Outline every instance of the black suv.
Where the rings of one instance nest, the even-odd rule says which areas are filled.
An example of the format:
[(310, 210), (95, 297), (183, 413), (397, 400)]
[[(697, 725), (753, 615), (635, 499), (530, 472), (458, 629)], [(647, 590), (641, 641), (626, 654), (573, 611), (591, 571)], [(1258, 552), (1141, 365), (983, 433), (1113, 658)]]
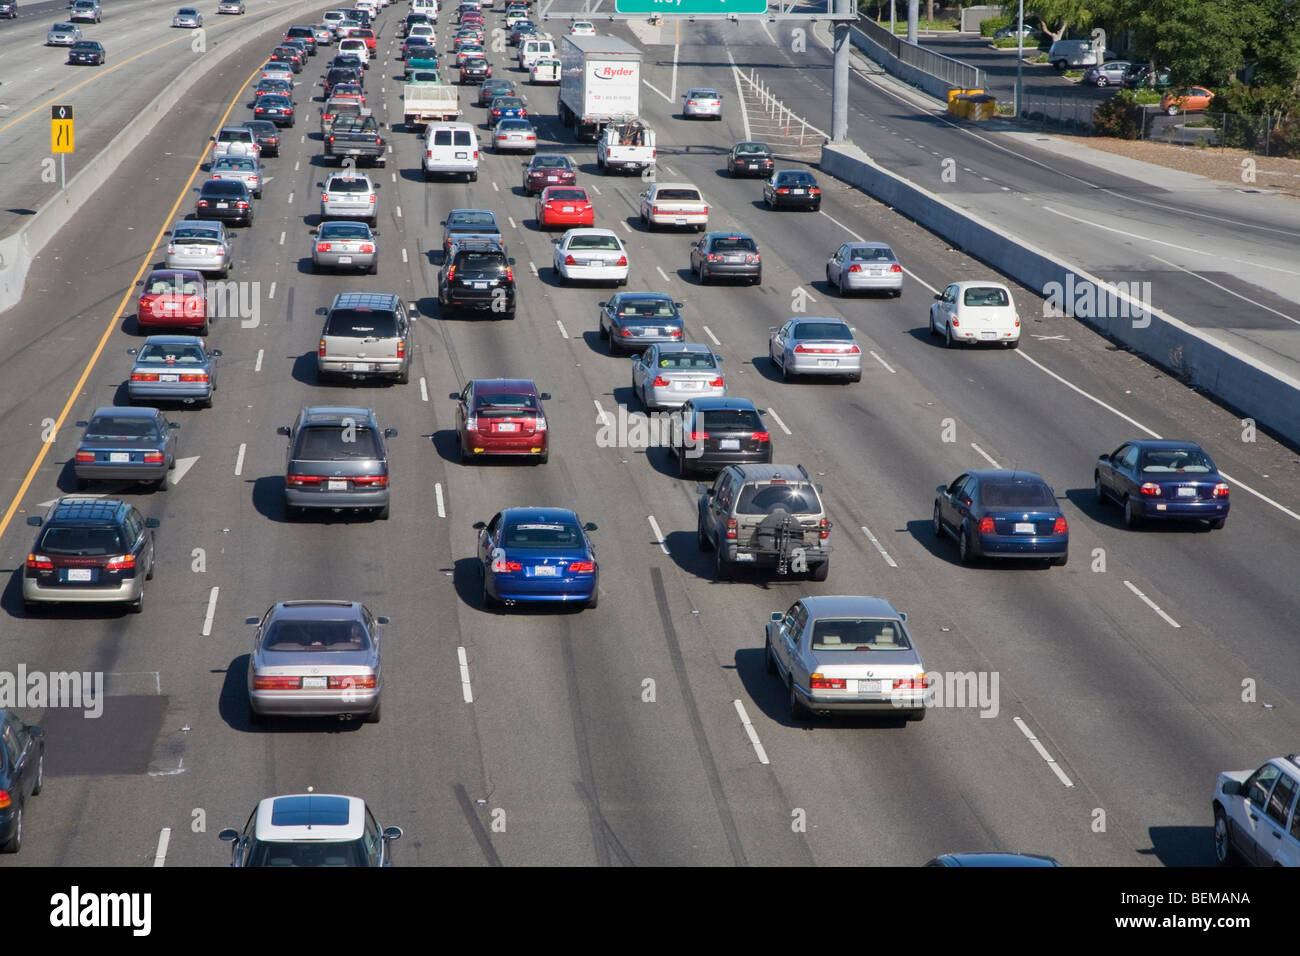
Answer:
[(773, 455), (770, 434), (760, 412), (750, 399), (726, 397), (701, 397), (686, 402), (682, 407), (680, 428), (675, 428), (671, 450), (678, 460), (678, 475), (685, 478), (696, 472), (715, 472), (728, 465), (750, 463), (772, 463)]
[(310, 26), (291, 26), (285, 34), (285, 39), (301, 39), (305, 43), (309, 56), (316, 56), (317, 48), (314, 32)]
[(22, 582), (23, 608), (30, 614), (44, 605), (58, 603), (126, 603), (130, 611), (140, 613), (143, 605), (144, 581), (153, 578), (155, 562), (154, 528), (160, 526), (156, 518), (146, 518), (135, 506), (120, 500), (68, 496), (55, 501), (44, 520), (31, 515), (27, 523), (41, 528), (27, 560)]
[(515, 260), (508, 257), (499, 242), (487, 239), (453, 239), (450, 254), (446, 256), (439, 274), (439, 301), (444, 317), (455, 309), (488, 310), (507, 319), (514, 319), (516, 311), (516, 288), (512, 268)]
[(389, 459), (385, 439), (397, 436), (395, 428), (381, 428), (374, 410), (358, 407), (310, 406), (302, 409), (294, 425), (281, 427), (276, 431), (289, 438), (285, 485), (286, 517), (292, 520), (308, 509), (369, 509), (382, 521), (389, 517)]

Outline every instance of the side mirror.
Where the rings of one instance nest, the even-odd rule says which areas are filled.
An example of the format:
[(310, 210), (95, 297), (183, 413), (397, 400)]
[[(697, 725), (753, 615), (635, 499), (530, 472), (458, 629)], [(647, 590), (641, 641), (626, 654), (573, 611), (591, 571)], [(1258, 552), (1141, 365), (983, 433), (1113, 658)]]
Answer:
[(281, 426), (276, 429), (276, 433), (287, 437), (291, 435), (291, 430), (290, 426)]
[(172, 430), (179, 430), (182, 426), (178, 423), (174, 422), (168, 422), (167, 427)]
[(551, 397), (550, 393), (544, 392), (539, 395), (539, 400), (544, 401), (550, 401)]
[(309, 231), (309, 235), (316, 236), (320, 233), (318, 229), (313, 229)]
[(209, 356), (216, 357), (221, 357), (223, 353), (221, 349), (214, 349), (209, 352)]
[(904, 622), (907, 620), (907, 616), (906, 612), (899, 612), (900, 621)]
[(147, 528), (157, 528), (160, 526), (160, 522), (158, 518), (151, 517), (146, 519), (145, 523)]
[(936, 494), (943, 495), (947, 493), (947, 486), (941, 485), (936, 487)]
[(599, 529), (596, 524), (591, 522), (587, 522), (584, 526), (584, 530), (588, 532), (593, 532)]
[(607, 307), (608, 302), (602, 301), (598, 303), (598, 308), (603, 308)]
[(42, 518), (38, 516), (28, 516), (26, 520), (28, 525), (38, 527), (42, 524)]
[(508, 259), (508, 264), (512, 266), (516, 264), (516, 260), (512, 257)]
[(475, 530), (485, 530), (486, 526), (485, 522), (481, 521), (477, 521), (471, 526)]
[(783, 618), (782, 612), (776, 611), (770, 613), (769, 620), (772, 622), (780, 622)]
[(127, 354), (132, 355), (137, 355), (140, 350), (136, 348), (132, 348), (127, 350)]
[(87, 427), (88, 421), (80, 420), (74, 423), (78, 427)]
[(940, 302), (943, 298), (943, 294), (941, 293), (937, 293), (932, 297), (936, 300), (940, 300)]
[(675, 309), (682, 309), (685, 305), (681, 302), (674, 302), (673, 304)]
[(244, 621), (245, 625), (251, 626), (255, 626), (260, 623), (260, 619), (257, 617), (246, 617)]
[(395, 428), (389, 427), (384, 429), (384, 436), (387, 438), (397, 437), (399, 431)]
[(1240, 795), (1242, 792), (1242, 784), (1234, 780), (1229, 780), (1222, 785), (1222, 792), (1226, 795)]
[(224, 828), (218, 832), (218, 838), (223, 842), (230, 843), (234, 843), (238, 841), (239, 837), (238, 831), (232, 828)]
[(388, 625), (391, 619), (387, 616), (377, 616), (375, 620), (378, 624), (383, 625)]

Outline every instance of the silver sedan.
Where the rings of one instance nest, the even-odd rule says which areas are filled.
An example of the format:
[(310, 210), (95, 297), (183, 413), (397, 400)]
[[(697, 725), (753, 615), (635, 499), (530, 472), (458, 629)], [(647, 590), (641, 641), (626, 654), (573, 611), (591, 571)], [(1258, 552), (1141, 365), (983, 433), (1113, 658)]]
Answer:
[(228, 156), (214, 162), (210, 169), (209, 178), (217, 180), (233, 180), (243, 182), (255, 199), (262, 199), (263, 181), (262, 171), (258, 159), (245, 156)]
[(861, 350), (855, 340), (853, 329), (840, 318), (792, 318), (781, 327), (770, 327), (769, 358), (774, 368), (780, 370), (783, 381), (788, 381), (796, 375), (814, 375), (846, 378), (850, 382), (861, 381)]
[(201, 27), (203, 23), (202, 14), (196, 9), (191, 7), (179, 8), (172, 20), (172, 27), (177, 28), (194, 28)]
[(231, 263), (231, 236), (223, 222), (212, 220), (186, 220), (177, 223), (171, 231), (167, 248), (165, 264), (167, 269), (191, 269), (206, 273), (217, 273), (223, 278), (228, 276)]
[(722, 120), (722, 96), (717, 90), (710, 88), (693, 88), (684, 93), (682, 99), (682, 112), (683, 118), (698, 118), (702, 117)]
[(850, 292), (884, 290), (896, 297), (901, 295), (904, 272), (892, 250), (887, 244), (879, 242), (849, 242), (841, 245), (826, 263), (826, 280), (843, 296)]
[(376, 239), (377, 234), (366, 223), (355, 221), (333, 221), (324, 223), (314, 233), (315, 238), (312, 253), (312, 272), (317, 273), (324, 269), (358, 269), (374, 276), (378, 271), (378, 249)]
[(767, 672), (787, 684), (788, 718), (801, 721), (815, 714), (848, 713), (896, 717), (914, 721), (924, 720), (927, 689), (924, 665), (904, 625), (906, 617), (885, 600), (863, 596), (815, 596), (796, 601), (786, 612), (772, 612), (766, 631), (765, 658)]
[(259, 722), (268, 715), (316, 716), (356, 716), (372, 723), (379, 723), (383, 677), (380, 649), (380, 628), (389, 622), (386, 617), (376, 617), (361, 603), (336, 601), (295, 601), (278, 603), (261, 618), (246, 618), (246, 623), (257, 625), (248, 665), (247, 680), (251, 721)]
[(721, 397), (725, 395), (725, 380), (721, 367), (722, 359), (706, 344), (653, 345), (643, 353), (633, 357), (632, 389), (640, 398), (646, 410), (652, 411), (664, 408), (679, 408), (689, 400), (705, 397)]
[(377, 187), (366, 174), (346, 172), (332, 175), (322, 184), (321, 209), (321, 220), (335, 218), (358, 219), (367, 220), (372, 227), (378, 224)]
[(207, 349), (203, 338), (196, 336), (174, 335), (149, 336), (141, 348), (127, 350), (135, 359), (128, 386), (128, 396), (131, 402), (146, 399), (183, 402), (187, 404), (197, 403), (204, 407), (210, 407), (217, 384), (218, 359), (222, 354), (219, 349)]
[(47, 31), (46, 46), (71, 46), (82, 39), (82, 33), (80, 28), (77, 24), (69, 22), (60, 22), (55, 24)]

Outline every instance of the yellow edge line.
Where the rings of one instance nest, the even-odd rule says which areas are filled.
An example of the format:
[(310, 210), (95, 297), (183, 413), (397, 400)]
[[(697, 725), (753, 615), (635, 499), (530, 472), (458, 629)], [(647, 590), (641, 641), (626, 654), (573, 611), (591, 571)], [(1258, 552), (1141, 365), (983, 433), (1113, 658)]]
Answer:
[[(154, 260), (154, 256), (176, 213), (207, 157), (206, 147), (181, 190), (158, 232), (148, 253), (131, 282), (68, 398), (55, 424), (53, 435), (49, 441), (42, 443), (41, 449), (0, 521), (0, 538), (4, 534), (38, 471), (94, 368), (135, 291), (135, 287)], [(248, 86), (261, 70), (260, 65), (247, 78), (233, 97), (211, 135), (216, 134), (226, 121)]]

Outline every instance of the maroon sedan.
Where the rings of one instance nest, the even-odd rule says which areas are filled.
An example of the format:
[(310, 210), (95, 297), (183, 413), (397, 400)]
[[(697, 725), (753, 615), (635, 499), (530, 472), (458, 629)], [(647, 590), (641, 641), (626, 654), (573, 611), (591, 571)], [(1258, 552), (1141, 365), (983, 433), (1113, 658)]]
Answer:
[(539, 393), (534, 382), (527, 380), (497, 379), (470, 380), (460, 394), (453, 393), (450, 397), (457, 402), (457, 428), (461, 463), (489, 455), (515, 455), (532, 456), (535, 462), (545, 464), (548, 459), (548, 427), (542, 404), (551, 398), (548, 393)]
[(573, 186), (576, 182), (576, 171), (572, 163), (566, 156), (558, 154), (536, 154), (526, 167), (523, 176), (523, 188), (525, 195), (532, 196), (550, 186)]

